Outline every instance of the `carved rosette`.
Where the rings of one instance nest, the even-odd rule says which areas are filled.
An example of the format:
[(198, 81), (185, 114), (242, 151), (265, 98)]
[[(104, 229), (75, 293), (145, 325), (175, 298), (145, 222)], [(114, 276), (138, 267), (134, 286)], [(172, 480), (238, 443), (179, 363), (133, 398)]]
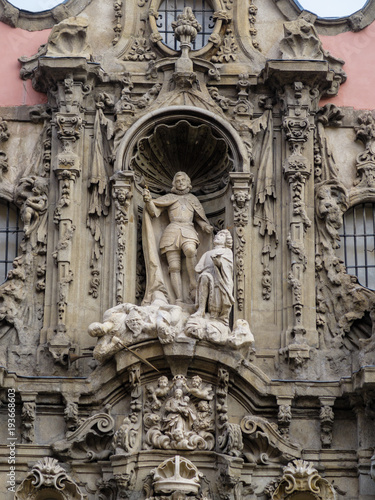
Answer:
[(26, 500), (32, 498), (36, 498), (43, 490), (43, 497), (49, 493), (52, 497), (59, 493), (59, 497), (68, 498), (72, 500), (84, 500), (84, 497), (79, 487), (66, 472), (64, 468), (60, 466), (57, 460), (50, 457), (46, 457), (36, 463), (18, 488), (15, 494), (15, 500)]
[(252, 180), (251, 174), (243, 173), (231, 173), (232, 190), (231, 200), (233, 205), (235, 234), (235, 242), (234, 244), (235, 250), (234, 254), (235, 258), (236, 284), (236, 295), (237, 307), (240, 312), (244, 309), (245, 295), (245, 285), (244, 266), (246, 254), (247, 233), (249, 218), (250, 192)]
[(319, 498), (323, 498), (326, 500), (336, 500), (337, 496), (335, 491), (331, 484), (320, 476), (318, 472), (313, 466), (313, 464), (303, 460), (295, 460), (283, 468), (283, 475), (276, 489), (271, 496), (271, 500), (285, 500), (300, 492), (310, 493), (314, 497)]
[(256, 24), (256, 18), (258, 10), (257, 6), (251, 1), (253, 0), (249, 0), (249, 10), (248, 8), (249, 16), (249, 22), (250, 26), (249, 31), (250, 34), (252, 39), (252, 43), (253, 47), (261, 51), (259, 42), (256, 38), (257, 34), (257, 30), (255, 26)]
[(115, 21), (115, 25), (113, 29), (114, 33), (115, 33), (112, 42), (113, 45), (116, 45), (120, 39), (123, 26), (122, 25), (122, 21), (123, 13), (122, 15), (123, 4), (122, 0), (114, 0), (113, 9), (114, 7)]
[(112, 185), (112, 196), (115, 203), (115, 217), (117, 232), (116, 261), (116, 304), (122, 304), (125, 300), (124, 294), (125, 290), (126, 244), (128, 237), (127, 229), (129, 220), (129, 210), (133, 194), (132, 192), (133, 188), (134, 176), (133, 172), (118, 172), (113, 176), (111, 177)]

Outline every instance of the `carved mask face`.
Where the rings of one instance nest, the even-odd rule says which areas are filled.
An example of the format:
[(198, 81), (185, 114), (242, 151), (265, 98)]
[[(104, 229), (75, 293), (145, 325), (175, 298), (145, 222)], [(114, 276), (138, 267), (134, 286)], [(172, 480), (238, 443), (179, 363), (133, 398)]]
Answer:
[(133, 335), (138, 335), (142, 332), (142, 328), (143, 326), (141, 317), (136, 313), (134, 314), (129, 314), (128, 318), (126, 320), (126, 324), (129, 329), (135, 334)]

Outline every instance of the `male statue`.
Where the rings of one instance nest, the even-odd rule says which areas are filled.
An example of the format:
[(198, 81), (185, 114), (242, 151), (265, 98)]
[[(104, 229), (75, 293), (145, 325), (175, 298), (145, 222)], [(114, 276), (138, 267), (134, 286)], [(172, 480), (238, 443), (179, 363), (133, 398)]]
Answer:
[(213, 229), (206, 217), (201, 203), (190, 191), (192, 187), (190, 177), (184, 172), (177, 172), (173, 179), (171, 193), (153, 200), (148, 189), (144, 189), (143, 198), (147, 212), (152, 217), (159, 217), (163, 211), (167, 210), (169, 222), (161, 237), (159, 246), (161, 254), (166, 256), (172, 288), (178, 305), (183, 303), (183, 292), (181, 276), (181, 265), (182, 253), (186, 258), (186, 264), (189, 280), (190, 298), (195, 297), (196, 283), (195, 272), (197, 247), (200, 243), (194, 222), (205, 232), (209, 234)]

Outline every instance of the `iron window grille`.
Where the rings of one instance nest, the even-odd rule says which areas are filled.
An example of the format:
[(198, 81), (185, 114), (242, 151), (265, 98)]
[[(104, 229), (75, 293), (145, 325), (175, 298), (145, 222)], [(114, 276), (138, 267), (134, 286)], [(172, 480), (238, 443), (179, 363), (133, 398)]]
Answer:
[(20, 224), (20, 219), (19, 210), (13, 205), (8, 202), (1, 201), (0, 204), (0, 283), (5, 281), (9, 270), (12, 269), (12, 263), (18, 254), (19, 244), (22, 237), (23, 230)]
[(359, 283), (367, 288), (375, 290), (375, 203), (364, 203), (356, 205), (348, 210), (344, 215), (343, 220), (343, 224), (340, 236), (341, 240), (341, 244), (338, 250), (339, 255), (345, 263), (347, 273), (357, 276)]
[(179, 50), (179, 43), (176, 39), (171, 25), (177, 18), (178, 15), (182, 13), (184, 7), (191, 7), (194, 14), (202, 29), (198, 34), (194, 42), (192, 42), (192, 50), (198, 50), (207, 44), (215, 24), (213, 17), (214, 12), (208, 0), (163, 0), (158, 10), (159, 16), (157, 22), (157, 26), (163, 42), (166, 45), (170, 48), (175, 50)]

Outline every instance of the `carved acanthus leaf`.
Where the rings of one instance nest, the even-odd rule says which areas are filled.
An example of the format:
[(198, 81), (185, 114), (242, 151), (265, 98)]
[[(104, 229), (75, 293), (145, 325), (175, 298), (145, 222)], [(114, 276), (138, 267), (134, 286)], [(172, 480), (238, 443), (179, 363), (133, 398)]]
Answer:
[(232, 30), (228, 29), (225, 34), (222, 44), (216, 54), (212, 56), (211, 61), (215, 63), (227, 63), (236, 61), (237, 58), (238, 46), (235, 40)]
[(336, 500), (337, 496), (335, 491), (331, 484), (327, 480), (322, 478), (311, 462), (310, 463), (303, 460), (295, 460), (283, 468), (283, 475), (276, 489), (272, 495), (272, 500), (285, 500), (295, 493), (302, 492), (309, 493), (316, 497), (319, 495), (319, 497), (329, 500)]
[(15, 500), (25, 500), (38, 497), (43, 490), (53, 491), (60, 496), (57, 497), (62, 499), (61, 495), (72, 500), (84, 500), (84, 497), (79, 487), (66, 472), (64, 468), (59, 465), (57, 460), (50, 457), (46, 457), (37, 462), (17, 489), (15, 495)]
[(70, 458), (91, 461), (108, 458), (113, 452), (110, 447), (114, 431), (114, 421), (112, 417), (105, 413), (98, 413), (82, 422), (80, 426), (75, 431), (67, 433), (66, 439), (53, 443), (52, 447), (56, 455), (64, 459)]

